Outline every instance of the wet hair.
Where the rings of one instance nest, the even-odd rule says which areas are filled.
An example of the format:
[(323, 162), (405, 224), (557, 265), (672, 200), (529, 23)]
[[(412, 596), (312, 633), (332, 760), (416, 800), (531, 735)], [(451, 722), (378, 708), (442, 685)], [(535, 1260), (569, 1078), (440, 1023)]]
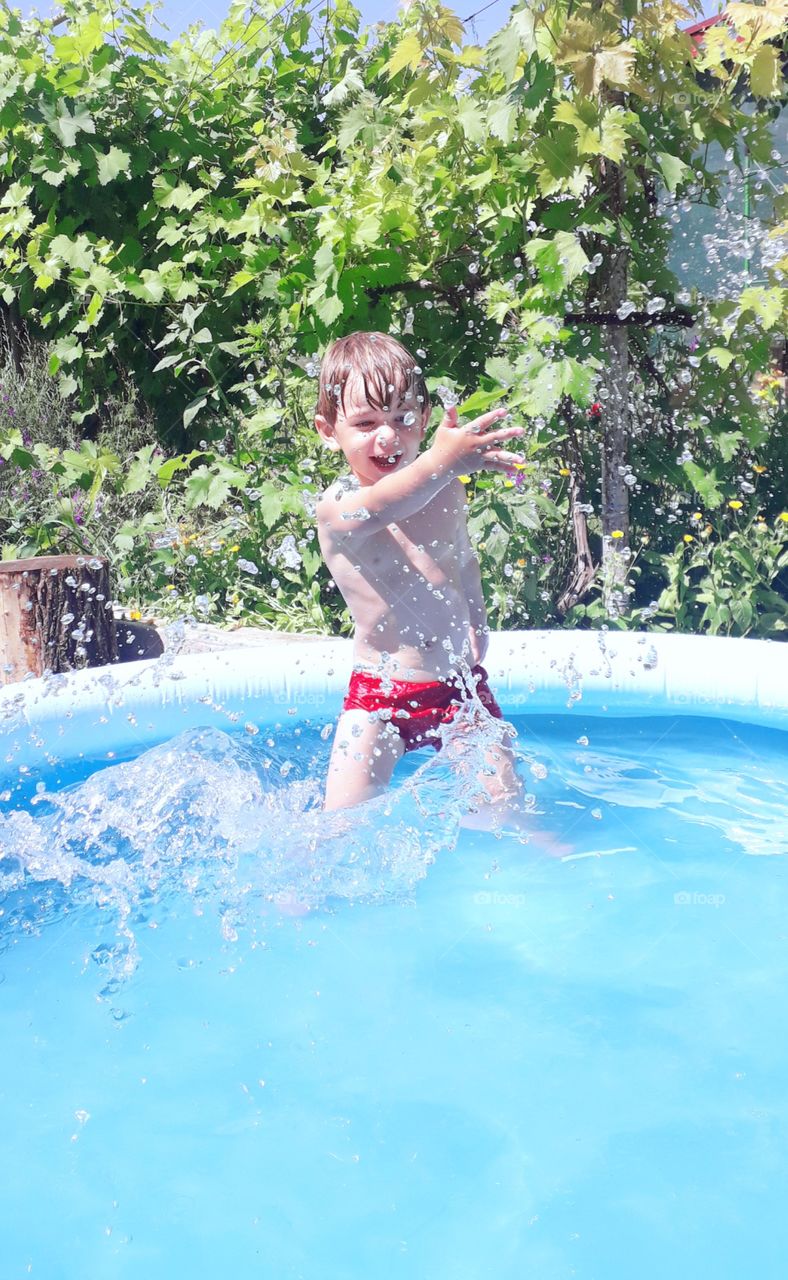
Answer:
[(401, 343), (389, 335), (379, 332), (356, 332), (332, 342), (321, 361), (319, 395), (316, 410), (333, 427), (336, 421), (339, 405), (345, 411), (345, 390), (348, 383), (356, 377), (363, 386), (367, 403), (378, 410), (389, 406), (394, 395), (413, 406), (413, 410), (419, 414), (430, 408), (431, 404), (425, 380), (417, 362)]

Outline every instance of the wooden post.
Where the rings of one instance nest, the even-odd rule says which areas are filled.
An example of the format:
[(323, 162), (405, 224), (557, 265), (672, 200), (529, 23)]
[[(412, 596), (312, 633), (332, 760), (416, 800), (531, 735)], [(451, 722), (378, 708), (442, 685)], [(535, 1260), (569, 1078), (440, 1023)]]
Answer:
[(81, 556), (45, 556), (23, 560), (0, 562), (0, 685), (20, 681), (28, 672), (38, 676), (118, 662), (118, 648), (108, 564), (104, 557)]

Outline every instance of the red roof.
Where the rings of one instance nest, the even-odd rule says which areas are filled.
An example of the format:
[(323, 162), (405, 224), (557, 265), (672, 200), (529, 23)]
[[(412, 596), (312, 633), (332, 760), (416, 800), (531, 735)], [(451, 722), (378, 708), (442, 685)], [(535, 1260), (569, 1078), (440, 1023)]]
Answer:
[(701, 43), (705, 32), (711, 27), (717, 24), (725, 18), (725, 13), (720, 14), (704, 19), (684, 29), (685, 33), (691, 37), (696, 43)]
[[(721, 22), (729, 20), (725, 11), (711, 17), (705, 19), (688, 27), (683, 29), (685, 34), (689, 35), (695, 46), (691, 50), (693, 56), (697, 56), (697, 47), (701, 45), (706, 31)], [(737, 43), (742, 41), (743, 37), (736, 36)]]

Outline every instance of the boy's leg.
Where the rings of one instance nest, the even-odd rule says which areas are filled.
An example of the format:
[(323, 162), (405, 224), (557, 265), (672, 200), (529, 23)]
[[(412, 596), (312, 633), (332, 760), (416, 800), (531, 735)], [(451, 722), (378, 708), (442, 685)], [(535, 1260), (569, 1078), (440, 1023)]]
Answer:
[(486, 799), (481, 802), (477, 801), (474, 812), (468, 812), (461, 821), (461, 826), (480, 829), (489, 829), (503, 821), (521, 826), (530, 821), (527, 812), (527, 791), (516, 769), (516, 759), (512, 750), (506, 743), (506, 737), (502, 734), (498, 744), (484, 752), (485, 762), (491, 772), (483, 772), (477, 775), (477, 780)]
[(331, 810), (356, 805), (373, 798), (386, 790), (397, 762), (404, 752), (404, 744), (398, 732), (390, 723), (381, 720), (371, 722), (367, 711), (355, 709), (342, 712), (336, 729), (328, 771), (324, 810)]

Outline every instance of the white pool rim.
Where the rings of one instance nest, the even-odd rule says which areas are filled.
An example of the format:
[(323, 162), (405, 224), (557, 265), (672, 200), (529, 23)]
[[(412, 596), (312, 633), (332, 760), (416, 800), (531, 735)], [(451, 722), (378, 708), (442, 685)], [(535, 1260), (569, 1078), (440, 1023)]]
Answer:
[[(293, 637), (289, 644), (281, 634), (252, 647), (181, 656), (169, 651), (162, 658), (25, 681), (0, 689), (0, 773), (10, 776), (22, 768), (39, 767), (86, 758), (97, 759), (137, 752), (193, 727), (235, 728), (329, 723), (338, 717), (353, 665), (352, 640)], [(584, 631), (523, 631), (492, 634), (484, 664), (492, 688), (505, 716), (569, 714), (573, 717), (696, 716), (740, 721), (788, 730), (788, 647), (778, 642), (649, 633)]]

